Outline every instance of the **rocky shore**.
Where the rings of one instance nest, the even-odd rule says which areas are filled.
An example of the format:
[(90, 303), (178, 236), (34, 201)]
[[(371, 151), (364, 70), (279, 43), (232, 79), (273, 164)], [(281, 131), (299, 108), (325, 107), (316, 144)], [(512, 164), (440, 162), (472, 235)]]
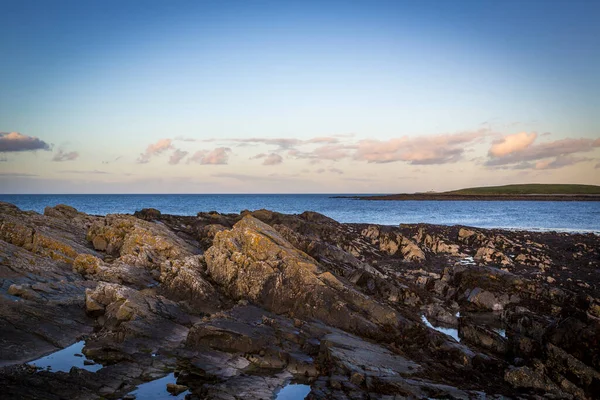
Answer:
[[(600, 239), (597, 235), (490, 230), (459, 226), (411, 225), (389, 226), (342, 224), (317, 213), (286, 215), (264, 210), (238, 214), (200, 213), (196, 216), (171, 216), (149, 208), (130, 215), (91, 216), (64, 205), (45, 209), (44, 215), (23, 211), (8, 203), (0, 203), (0, 395), (8, 399), (134, 399), (136, 387), (172, 374), (174, 381), (163, 385), (165, 394), (194, 399), (273, 399), (289, 385), (306, 385), (308, 399), (499, 398), (542, 399), (592, 399), (600, 394)], [(74, 365), (68, 372), (36, 368), (26, 363), (81, 341), (86, 343), (81, 351), (86, 363), (100, 366), (94, 372)]]

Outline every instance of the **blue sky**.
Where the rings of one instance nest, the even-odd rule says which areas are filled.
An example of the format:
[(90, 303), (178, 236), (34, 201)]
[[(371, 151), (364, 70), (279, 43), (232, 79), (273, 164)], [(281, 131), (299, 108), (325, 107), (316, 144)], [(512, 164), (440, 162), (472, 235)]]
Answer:
[(159, 1), (5, 1), (0, 2), (3, 27), (0, 49), (0, 191), (7, 193), (214, 192), (394, 192), (452, 189), (467, 186), (524, 182), (600, 183), (600, 24), (596, 23), (600, 8), (598, 1), (445, 1), (293, 2), (245, 1), (233, 2)]

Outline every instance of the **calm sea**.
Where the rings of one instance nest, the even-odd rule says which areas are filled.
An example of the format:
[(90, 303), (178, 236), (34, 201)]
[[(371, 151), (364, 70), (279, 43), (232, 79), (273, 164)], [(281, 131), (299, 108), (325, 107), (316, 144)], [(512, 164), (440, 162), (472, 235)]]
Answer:
[(461, 224), (474, 227), (593, 232), (600, 233), (600, 202), (546, 202), (524, 201), (365, 201), (331, 197), (334, 195), (313, 194), (291, 195), (208, 195), (174, 195), (0, 195), (0, 200), (12, 203), (24, 210), (32, 210), (42, 213), (45, 207), (60, 204), (67, 204), (89, 214), (103, 215), (111, 213), (132, 213), (143, 208), (153, 207), (164, 213), (179, 215), (194, 215), (201, 211), (217, 211), (223, 213), (238, 213), (243, 210), (267, 209), (284, 213), (296, 214), (309, 210), (321, 213), (341, 222), (368, 223), (395, 225), (402, 223), (427, 223), (449, 225)]

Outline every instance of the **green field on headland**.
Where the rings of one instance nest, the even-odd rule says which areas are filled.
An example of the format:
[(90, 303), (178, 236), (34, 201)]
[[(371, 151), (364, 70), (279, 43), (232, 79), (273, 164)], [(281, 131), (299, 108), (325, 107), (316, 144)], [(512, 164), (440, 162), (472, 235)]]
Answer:
[(350, 196), (352, 198), (363, 200), (438, 200), (442, 201), (451, 200), (494, 200), (551, 201), (600, 201), (600, 186), (590, 185), (568, 184), (515, 184), (511, 185), (467, 188), (453, 191), (441, 192), (411, 193), (413, 194), (405, 193), (386, 195)]
[(590, 185), (566, 184), (512, 184), (514, 185), (495, 186), (483, 187), (467, 188), (453, 191), (443, 192), (444, 194), (467, 195), (526, 195), (531, 194), (554, 195), (592, 194), (600, 194), (600, 186)]

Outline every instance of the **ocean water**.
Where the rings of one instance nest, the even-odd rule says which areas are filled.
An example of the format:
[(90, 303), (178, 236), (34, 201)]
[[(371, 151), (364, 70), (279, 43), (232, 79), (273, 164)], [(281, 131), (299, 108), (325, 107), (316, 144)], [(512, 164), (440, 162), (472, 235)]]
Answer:
[(223, 213), (238, 213), (243, 210), (267, 209), (284, 213), (298, 214), (308, 210), (321, 213), (341, 222), (364, 223), (395, 225), (402, 223), (426, 223), (448, 225), (463, 225), (486, 228), (495, 228), (589, 232), (600, 233), (600, 202), (506, 201), (364, 201), (347, 198), (335, 198), (326, 194), (245, 195), (217, 194), (163, 195), (120, 195), (0, 195), (0, 200), (12, 203), (24, 210), (32, 210), (42, 213), (45, 207), (60, 204), (67, 204), (89, 214), (102, 215), (113, 213), (132, 213), (143, 208), (155, 208), (164, 213), (179, 215), (195, 215), (201, 211), (217, 211)]

